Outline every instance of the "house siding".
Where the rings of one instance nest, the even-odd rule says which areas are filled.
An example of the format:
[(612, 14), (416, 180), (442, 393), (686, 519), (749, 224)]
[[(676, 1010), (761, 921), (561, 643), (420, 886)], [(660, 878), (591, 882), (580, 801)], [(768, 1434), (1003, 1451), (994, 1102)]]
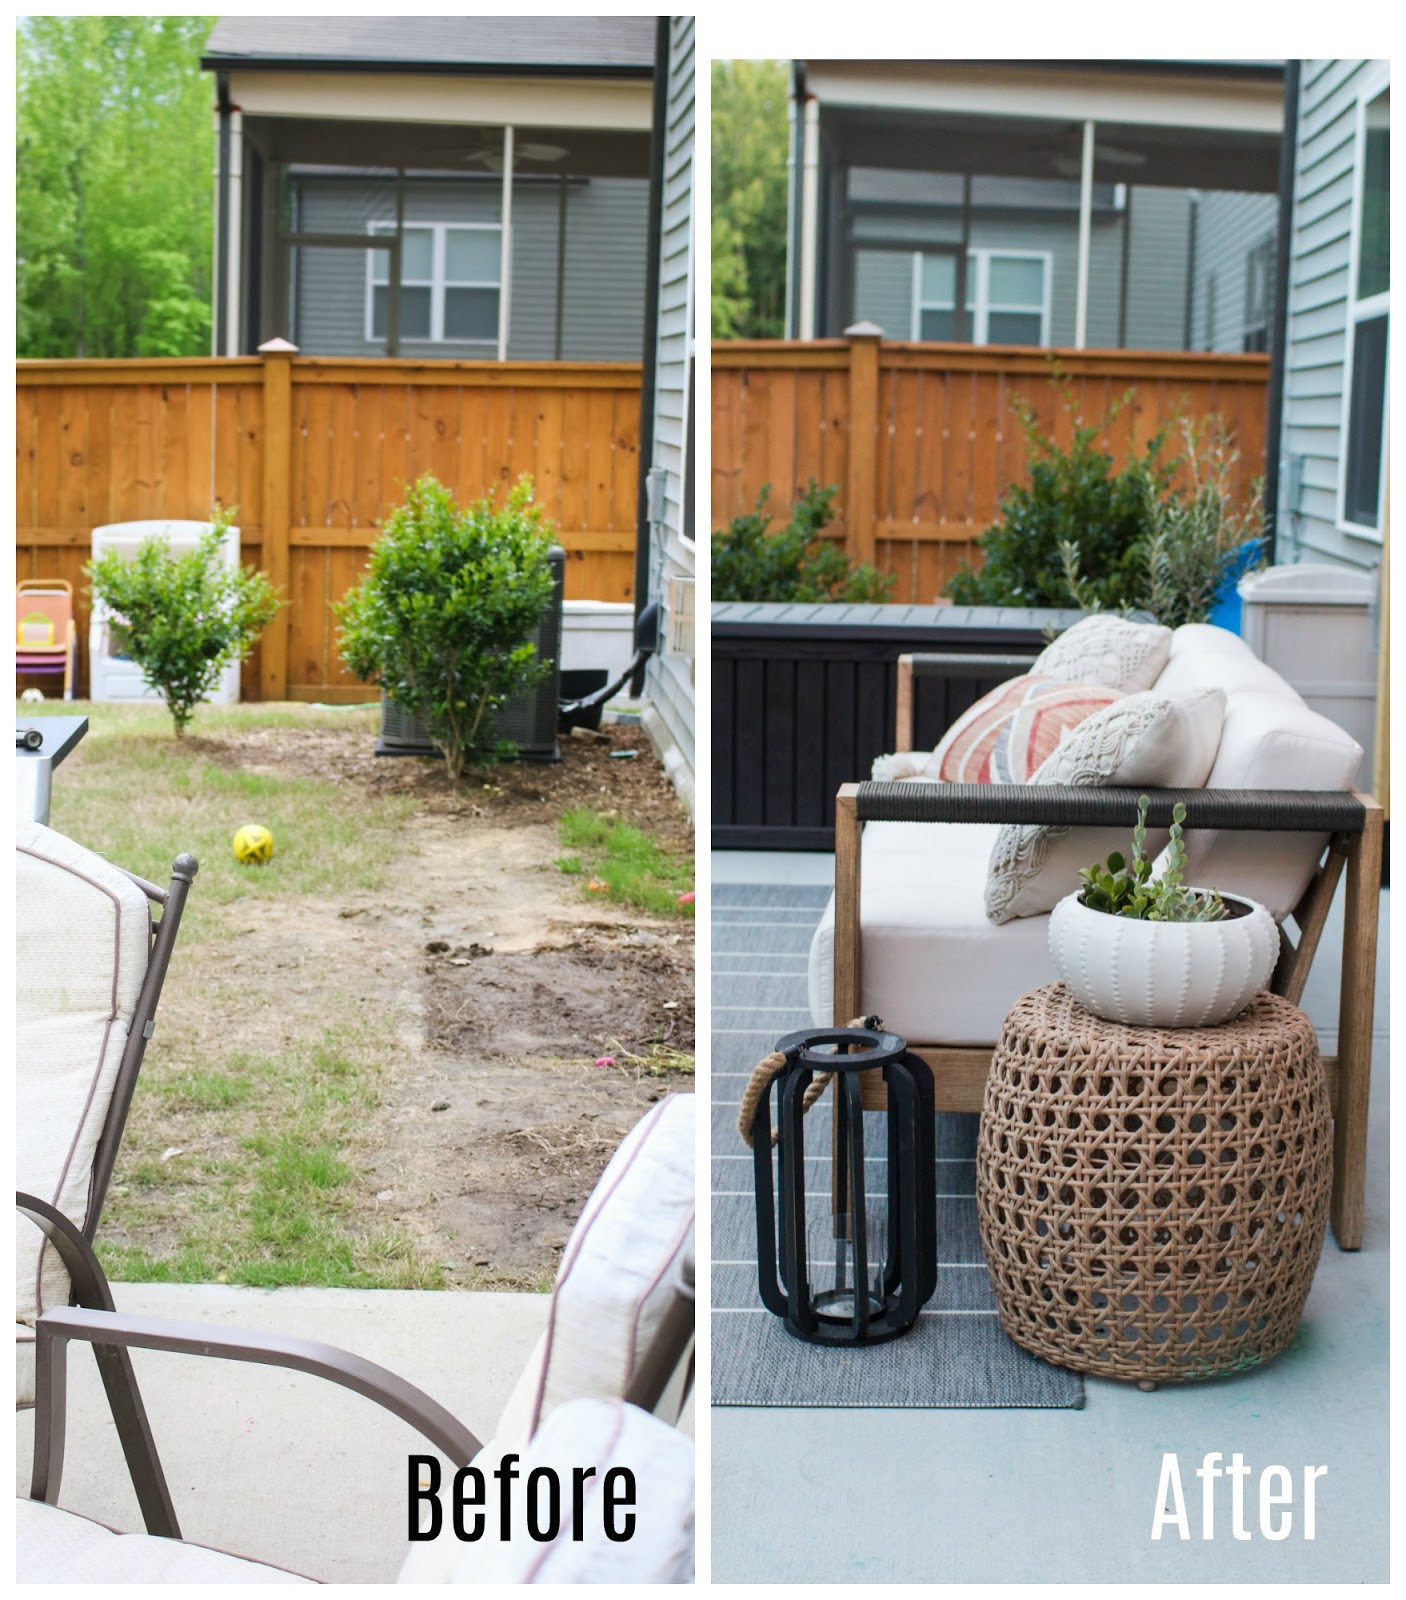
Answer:
[[(1184, 191), (1137, 190), (1129, 249), (1129, 287), (1125, 343), (1128, 348), (1178, 349), (1182, 346), (1186, 288), (1186, 222), (1190, 206)], [(880, 211), (856, 220), (853, 320), (874, 321), (892, 340), (912, 337), (912, 251), (879, 248), (884, 237), (952, 242), (960, 237), (959, 223), (948, 217), (886, 217)], [(1038, 251), (1050, 256), (1050, 345), (1071, 347), (1075, 341), (1078, 252), (1078, 215), (1034, 215), (1008, 211), (973, 211), (969, 244), (974, 248)], [(1124, 215), (1104, 212), (1095, 214), (1091, 228), (1087, 342), (1093, 348), (1119, 347)]]
[(1191, 348), (1199, 351), (1242, 352), (1248, 327), (1248, 261), (1251, 251), (1269, 240), (1272, 248), (1277, 229), (1278, 207), (1277, 196), (1232, 192), (1203, 192), (1196, 207), (1195, 259), (1191, 289)]
[(1288, 298), (1281, 470), (1280, 560), (1326, 560), (1365, 569), (1379, 565), (1381, 541), (1342, 529), (1338, 519), (1340, 460), (1345, 451), (1343, 405), (1349, 332), (1348, 321), (1359, 100), (1371, 98), (1386, 83), (1384, 64), (1359, 60), (1305, 61), (1301, 80)]
[[(638, 360), (642, 346), (641, 318), (646, 257), (647, 179), (572, 180), (568, 185), (561, 357), (582, 360)], [(509, 359), (553, 359), (555, 350), (560, 194), (557, 184), (523, 183), (514, 186)], [(374, 356), (384, 353), (384, 343), (365, 339), (366, 257), (357, 251), (300, 249), (291, 296), (294, 308), (292, 339), (308, 355)], [(305, 232), (365, 233), (370, 222), (395, 221), (394, 183), (357, 177), (300, 177), (296, 179), (298, 227)], [(498, 222), (501, 213), (498, 185), (406, 180), (404, 204), (405, 222)], [(496, 356), (496, 344), (402, 340), (402, 354), (475, 359)]]
[[(694, 579), (695, 543), (686, 535), (685, 494), (687, 451), (693, 447), (694, 428), (689, 417), (689, 363), (692, 356), (695, 284), (693, 239), (695, 70), (694, 28), (692, 17), (671, 18), (664, 152), (658, 323), (656, 331), (656, 384), (652, 467), (656, 474), (656, 509), (651, 523), (650, 594), (666, 610), (670, 578)], [(678, 790), (692, 811), (694, 780), (694, 654), (675, 653), (671, 645), (669, 619), (664, 614), (660, 650), (646, 667), (646, 727)]]

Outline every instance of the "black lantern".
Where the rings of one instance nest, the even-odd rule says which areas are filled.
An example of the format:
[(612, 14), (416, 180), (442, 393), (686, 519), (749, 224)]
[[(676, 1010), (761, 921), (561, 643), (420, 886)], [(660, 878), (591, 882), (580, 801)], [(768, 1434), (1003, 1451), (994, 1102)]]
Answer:
[[(881, 1342), (908, 1331), (935, 1289), (937, 1272), (934, 1090), (931, 1070), (899, 1036), (879, 1029), (875, 1027), (802, 1031), (781, 1038), (775, 1049), (786, 1059), (771, 1081), (777, 1090), (776, 1145), (779, 1181), (773, 1181), (770, 1088), (759, 1097), (752, 1129), (756, 1188), (760, 1288), (763, 1302), (795, 1337), (818, 1344), (849, 1345)], [(818, 1073), (833, 1073), (835, 1100), (832, 1189), (821, 1215), (807, 1223), (804, 1124), (806, 1090)], [(868, 1072), (880, 1076), (887, 1090), (887, 1192), (883, 1206), (864, 1192), (865, 1142), (862, 1077)]]

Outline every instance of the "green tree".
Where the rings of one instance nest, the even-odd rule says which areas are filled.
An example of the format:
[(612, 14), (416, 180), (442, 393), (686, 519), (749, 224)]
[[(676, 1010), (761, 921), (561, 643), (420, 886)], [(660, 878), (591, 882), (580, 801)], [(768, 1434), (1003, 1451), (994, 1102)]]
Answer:
[(90, 564), (91, 593), (114, 614), (110, 623), (115, 640), (142, 669), (146, 682), (159, 692), (171, 714), (177, 736), (182, 737), (197, 705), (209, 696), (230, 663), (245, 660), (280, 607), (278, 593), (265, 574), (227, 563), (223, 543), (235, 513), (218, 507), (197, 547), (180, 556), (173, 556), (168, 539), (157, 536), (144, 541), (131, 560), (111, 550)]
[(213, 18), (166, 16), (30, 16), (19, 23), (17, 46), (17, 349), (24, 357), (113, 357), (205, 354), (209, 350), (212, 231), (211, 86), (198, 64)]
[(784, 338), (787, 231), (788, 80), (785, 62), (740, 60), (712, 63), (712, 332), (714, 338)]

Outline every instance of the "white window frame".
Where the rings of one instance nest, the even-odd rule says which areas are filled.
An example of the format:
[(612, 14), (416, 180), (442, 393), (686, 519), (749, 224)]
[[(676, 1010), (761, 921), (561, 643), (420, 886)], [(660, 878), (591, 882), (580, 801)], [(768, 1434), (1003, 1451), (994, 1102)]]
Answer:
[[(1336, 520), (1339, 532), (1379, 544), (1384, 542), (1380, 522), (1386, 507), (1386, 486), (1389, 449), (1390, 295), (1389, 289), (1363, 299), (1357, 298), (1364, 207), (1367, 112), (1369, 104), (1390, 88), (1388, 64), (1380, 61), (1365, 71), (1356, 97), (1355, 114), (1352, 211), (1345, 315), (1342, 398), (1337, 471)], [(1346, 509), (1348, 441), (1351, 418), (1352, 380), (1357, 325), (1383, 315), (1387, 317), (1387, 381), (1383, 397), (1381, 466), (1378, 493), (1378, 525), (1374, 527), (1349, 520)]]
[[(432, 235), (431, 279), (402, 280), (402, 287), (430, 288), (430, 332), (428, 338), (401, 336), (400, 345), (452, 344), (491, 347), (496, 355), (499, 341), (497, 330), (492, 337), (476, 340), (444, 337), (444, 310), (446, 290), (464, 288), (493, 289), (502, 295), (501, 275), (493, 280), (446, 280), (447, 236), (454, 231), (502, 234), (502, 223), (428, 222), (416, 221), (404, 223), (404, 233), (428, 232)], [(377, 279), (375, 271), (377, 251), (367, 250), (364, 327), (367, 343), (384, 343), (385, 336), (374, 333), (374, 289), (388, 286), (388, 282)], [(372, 221), (366, 225), (371, 237), (395, 236), (395, 221)], [(499, 261), (502, 256), (500, 236)]]
[[(992, 311), (1029, 314), (1038, 308), (1029, 305), (992, 304), (988, 296), (991, 259), (1039, 261), (1042, 267), (1042, 299), (1039, 307), (1040, 321), (1039, 349), (1050, 347), (1053, 252), (990, 246), (968, 248), (966, 283), (969, 301), (963, 312), (970, 319), (972, 345), (988, 345), (989, 316)], [(956, 306), (922, 299), (922, 266), (924, 255), (938, 252), (914, 251), (913, 256), (911, 339), (921, 341), (922, 312), (927, 309), (955, 311)]]

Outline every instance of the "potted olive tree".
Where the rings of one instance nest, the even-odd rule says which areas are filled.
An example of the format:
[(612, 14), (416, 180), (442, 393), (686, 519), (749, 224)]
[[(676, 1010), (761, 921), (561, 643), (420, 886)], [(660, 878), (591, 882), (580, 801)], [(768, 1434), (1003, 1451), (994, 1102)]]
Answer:
[(508, 698), (549, 674), (530, 638), (553, 599), (552, 540), (524, 476), (499, 506), (487, 497), (463, 509), (435, 478), (425, 474), (408, 491), (404, 503), (391, 513), (372, 549), (364, 577), (337, 606), (342, 657), (353, 674), (376, 685), (407, 715), (421, 720), (443, 753), (450, 781), (457, 781), (469, 765), (487, 763), (513, 752), (499, 736), (496, 717)]
[(1217, 890), (1183, 885), (1185, 806), (1175, 805), (1164, 871), (1154, 878), (1152, 862), (1143, 854), (1149, 799), (1141, 796), (1130, 862), (1117, 852), (1080, 872), (1082, 888), (1059, 902), (1050, 916), (1049, 945), (1057, 972), (1078, 1001), (1096, 1016), (1125, 1024), (1166, 1027), (1213, 1026), (1239, 1013), (1269, 980), (1278, 956), (1279, 934), (1271, 915), (1256, 902), (1221, 895)]

